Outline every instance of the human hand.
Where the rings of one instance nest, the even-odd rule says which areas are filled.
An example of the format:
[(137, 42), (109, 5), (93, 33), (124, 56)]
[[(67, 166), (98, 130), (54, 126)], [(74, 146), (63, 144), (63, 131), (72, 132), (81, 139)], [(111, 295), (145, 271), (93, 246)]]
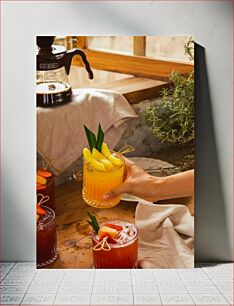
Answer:
[(124, 183), (104, 195), (103, 198), (107, 200), (114, 198), (119, 195), (123, 193), (127, 193), (149, 201), (154, 201), (158, 200), (157, 195), (157, 186), (160, 182), (161, 178), (154, 177), (145, 172), (141, 167), (137, 165), (133, 162), (126, 158), (125, 159), (125, 178)]

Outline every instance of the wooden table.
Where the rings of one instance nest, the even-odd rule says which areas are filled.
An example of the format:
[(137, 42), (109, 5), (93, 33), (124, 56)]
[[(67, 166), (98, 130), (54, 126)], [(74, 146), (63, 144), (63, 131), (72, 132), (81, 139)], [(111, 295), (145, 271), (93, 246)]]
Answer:
[(47, 268), (93, 268), (92, 257), (92, 248), (90, 235), (91, 227), (86, 221), (88, 217), (86, 213), (88, 211), (96, 216), (98, 221), (101, 222), (112, 219), (123, 219), (134, 223), (134, 216), (137, 203), (121, 201), (118, 205), (110, 209), (99, 209), (88, 206), (83, 200), (81, 194), (82, 182), (72, 181), (56, 188), (56, 212), (57, 234), (57, 242), (59, 254), (59, 258), (51, 265)]

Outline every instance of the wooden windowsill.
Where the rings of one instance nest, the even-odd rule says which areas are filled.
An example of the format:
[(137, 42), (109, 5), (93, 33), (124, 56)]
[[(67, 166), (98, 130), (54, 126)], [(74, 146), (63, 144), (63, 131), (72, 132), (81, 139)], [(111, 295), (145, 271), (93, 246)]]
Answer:
[(133, 104), (144, 100), (151, 99), (158, 97), (159, 97), (161, 92), (163, 88), (167, 88), (171, 85), (169, 84), (171, 83), (162, 81), (145, 78), (132, 77), (128, 77), (123, 79), (107, 83), (97, 85), (96, 88), (103, 89), (109, 89), (120, 93), (127, 99), (130, 104)]
[[(102, 51), (87, 49), (83, 49), (88, 61), (93, 69), (108, 71), (127, 74), (142, 78), (148, 78), (168, 82), (172, 71), (177, 72), (183, 75), (187, 75), (194, 70), (194, 65), (190, 63), (182, 61), (171, 60), (165, 59), (158, 59), (141, 56), (130, 55), (126, 55), (112, 52)], [(72, 64), (76, 66), (84, 66), (83, 62), (81, 61), (80, 57), (76, 56), (72, 59)]]

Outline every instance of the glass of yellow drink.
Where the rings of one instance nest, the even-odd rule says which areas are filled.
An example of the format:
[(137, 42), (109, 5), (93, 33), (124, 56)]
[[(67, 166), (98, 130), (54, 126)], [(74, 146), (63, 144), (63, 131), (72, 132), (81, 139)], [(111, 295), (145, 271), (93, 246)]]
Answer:
[(110, 208), (116, 205), (120, 202), (121, 195), (109, 200), (104, 200), (103, 196), (114, 188), (118, 186), (123, 182), (124, 176), (124, 166), (125, 168), (124, 160), (122, 156), (118, 154), (118, 158), (122, 160), (122, 164), (118, 166), (112, 166), (114, 168), (103, 171), (97, 169), (90, 163), (84, 160), (83, 169), (83, 186), (82, 193), (84, 201), (89, 205), (98, 208)]

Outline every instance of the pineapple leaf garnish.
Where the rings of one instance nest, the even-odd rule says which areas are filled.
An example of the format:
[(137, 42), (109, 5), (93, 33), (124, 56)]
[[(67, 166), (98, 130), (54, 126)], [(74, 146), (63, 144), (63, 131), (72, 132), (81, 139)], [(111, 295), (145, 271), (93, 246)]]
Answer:
[(100, 124), (99, 123), (98, 133), (97, 135), (96, 148), (100, 153), (101, 151), (102, 145), (104, 138), (104, 133), (102, 129)]
[(88, 212), (87, 213), (90, 218), (91, 220), (92, 221), (88, 220), (87, 221), (92, 227), (96, 234), (98, 234), (98, 232), (99, 228), (100, 228), (96, 218), (95, 216)]
[(100, 153), (101, 151), (102, 145), (104, 138), (104, 133), (101, 127), (100, 123), (99, 122), (98, 132), (96, 138), (95, 134), (84, 125), (84, 127), (88, 142), (90, 147), (90, 151), (92, 152), (93, 148), (96, 148)]
[(90, 148), (90, 149), (92, 153), (92, 149), (96, 147), (96, 137), (93, 132), (91, 132), (84, 124), (84, 127), (87, 138)]

